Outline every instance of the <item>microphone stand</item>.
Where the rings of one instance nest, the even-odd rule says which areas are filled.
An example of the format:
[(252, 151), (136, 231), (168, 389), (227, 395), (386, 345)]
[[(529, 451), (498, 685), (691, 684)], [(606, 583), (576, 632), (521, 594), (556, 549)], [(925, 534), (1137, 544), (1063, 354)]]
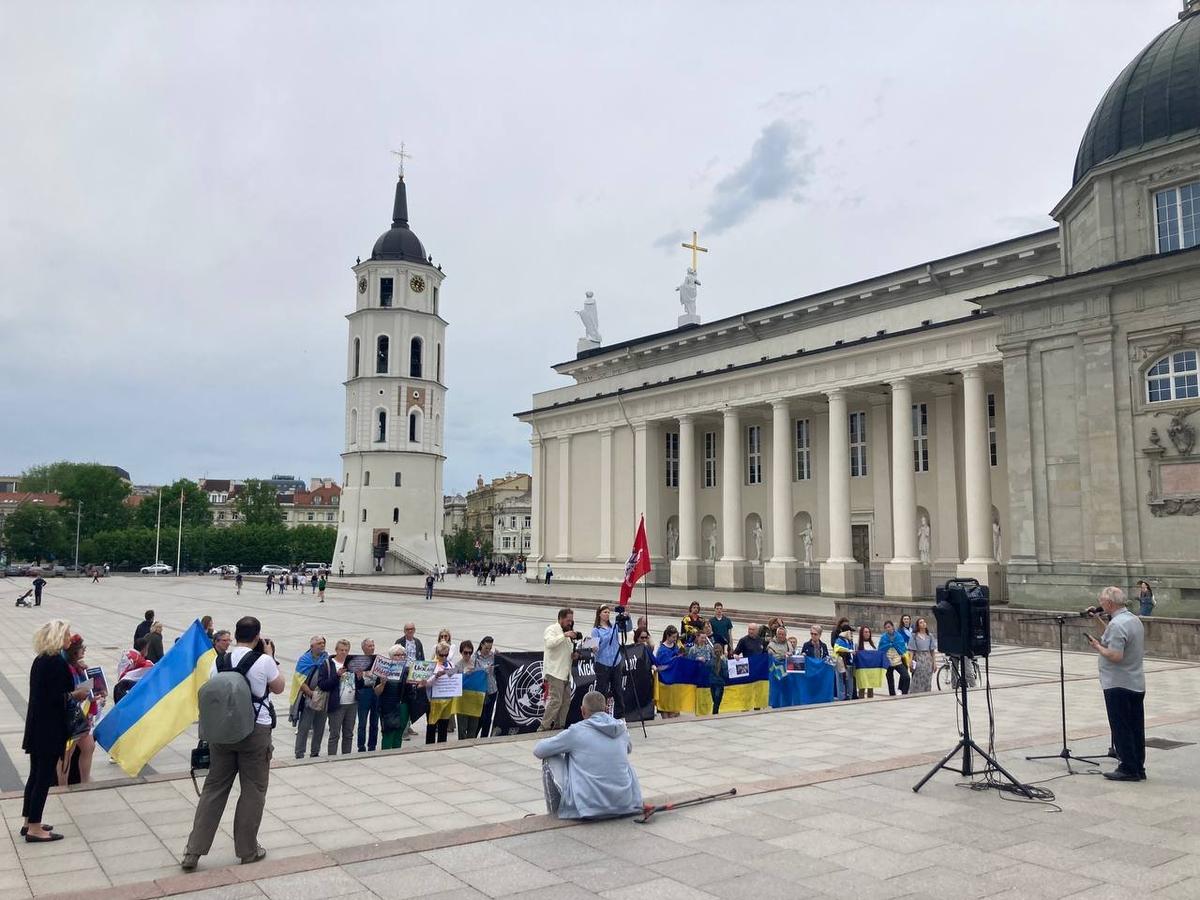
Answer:
[(1017, 620), (1022, 623), (1048, 621), (1052, 619), (1057, 623), (1060, 667), (1060, 698), (1062, 741), (1062, 747), (1058, 753), (1047, 755), (1027, 756), (1026, 760), (1063, 759), (1066, 763), (1069, 774), (1083, 774), (1072, 769), (1070, 761), (1082, 762), (1094, 765), (1098, 764), (1099, 758), (1075, 755), (1069, 748), (1067, 742), (1065, 682), (1064, 627), (1068, 616), (1063, 614), (1035, 616)]

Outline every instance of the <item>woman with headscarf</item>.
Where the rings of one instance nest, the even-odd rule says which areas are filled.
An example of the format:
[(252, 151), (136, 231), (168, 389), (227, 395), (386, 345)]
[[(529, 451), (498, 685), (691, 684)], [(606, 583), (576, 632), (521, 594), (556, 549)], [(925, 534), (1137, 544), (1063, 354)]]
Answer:
[[(58, 777), (59, 786), (91, 782), (91, 770), (95, 747), (92, 731), (100, 708), (105, 700), (105, 694), (90, 696), (82, 702), (84, 718), (87, 724), (87, 730), (75, 736), (59, 768)], [(81, 635), (75, 633), (70, 639), (65, 654), (75, 687), (86, 686), (91, 689), (92, 683), (87, 674), (87, 664), (85, 660), (86, 645)]]
[(89, 685), (75, 686), (64, 652), (71, 639), (70, 625), (62, 620), (53, 620), (40, 627), (34, 635), (35, 656), (30, 671), (29, 699), (26, 713), (22, 748), (30, 757), (30, 771), (26, 782), (22, 811), (24, 822), (20, 832), (26, 842), (33, 843), (61, 840), (63, 835), (50, 831), (52, 827), (42, 824), (42, 817), (49, 788), (56, 782), (58, 762), (64, 757), (69, 734), (65, 712), (68, 700), (81, 701), (88, 697)]

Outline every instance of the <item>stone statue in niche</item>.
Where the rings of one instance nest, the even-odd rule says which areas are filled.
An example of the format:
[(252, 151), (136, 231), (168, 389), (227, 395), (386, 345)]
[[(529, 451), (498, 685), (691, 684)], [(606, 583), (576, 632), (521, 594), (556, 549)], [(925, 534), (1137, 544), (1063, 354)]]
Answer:
[(764, 531), (760, 522), (756, 521), (752, 529), (752, 533), (755, 546), (755, 561), (761, 563), (763, 555), (763, 539)]
[(921, 516), (920, 523), (917, 530), (919, 558), (921, 562), (927, 564), (931, 562), (931, 529), (926, 516)]
[(993, 521), (992, 528), (993, 558), (999, 562), (1002, 558), (1002, 536), (1000, 522)]
[(807, 523), (801, 531), (799, 535), (803, 548), (805, 564), (809, 566), (813, 565), (813, 556), (814, 534), (811, 523)]
[(707, 553), (706, 557), (710, 562), (715, 562), (717, 557), (717, 538), (716, 536), (717, 528), (715, 524), (709, 528), (706, 538), (707, 544)]
[(670, 560), (676, 559), (678, 555), (678, 532), (672, 524), (668, 524), (667, 531), (667, 558)]

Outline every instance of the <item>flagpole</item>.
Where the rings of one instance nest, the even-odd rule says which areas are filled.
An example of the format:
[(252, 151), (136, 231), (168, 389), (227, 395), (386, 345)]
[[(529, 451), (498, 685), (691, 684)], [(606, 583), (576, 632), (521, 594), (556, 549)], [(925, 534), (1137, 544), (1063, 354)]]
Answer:
[(178, 578), (180, 570), (183, 517), (184, 491), (181, 487), (180, 498), (180, 510), (178, 531), (177, 540), (177, 560), (175, 574)]
[[(156, 530), (156, 541), (155, 560), (154, 564), (157, 566), (159, 560), (161, 525), (162, 491), (160, 486), (158, 493), (158, 508)], [(155, 576), (159, 573), (155, 570)]]

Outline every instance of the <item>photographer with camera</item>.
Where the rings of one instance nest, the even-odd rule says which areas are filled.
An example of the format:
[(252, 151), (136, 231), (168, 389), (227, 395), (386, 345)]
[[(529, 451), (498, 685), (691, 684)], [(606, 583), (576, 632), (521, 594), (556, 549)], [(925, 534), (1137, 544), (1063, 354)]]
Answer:
[[(271, 733), (275, 723), (275, 713), (269, 694), (281, 694), (286, 686), (275, 657), (275, 645), (270, 639), (261, 637), (261, 623), (256, 617), (245, 616), (236, 623), (234, 635), (237, 646), (213, 663), (209, 682), (218, 685), (218, 680), (234, 673), (244, 679), (249, 689), (253, 725), (247, 720), (248, 735), (239, 741), (228, 743), (209, 740), (210, 766), (197, 806), (193, 825), (181, 863), (185, 871), (195, 870), (200, 856), (209, 852), (235, 778), (239, 779), (240, 793), (233, 824), (235, 852), (242, 863), (254, 863), (266, 856), (266, 851), (257, 841), (268, 785), (272, 746)], [(205, 720), (204, 700), (202, 696), (201, 725)], [(253, 661), (241, 665), (249, 657)]]
[(564, 728), (569, 710), (568, 689), (576, 641), (581, 637), (574, 629), (574, 610), (567, 608), (558, 610), (556, 623), (546, 628), (544, 635), (543, 675), (549, 690), (543, 717), (538, 732)]

